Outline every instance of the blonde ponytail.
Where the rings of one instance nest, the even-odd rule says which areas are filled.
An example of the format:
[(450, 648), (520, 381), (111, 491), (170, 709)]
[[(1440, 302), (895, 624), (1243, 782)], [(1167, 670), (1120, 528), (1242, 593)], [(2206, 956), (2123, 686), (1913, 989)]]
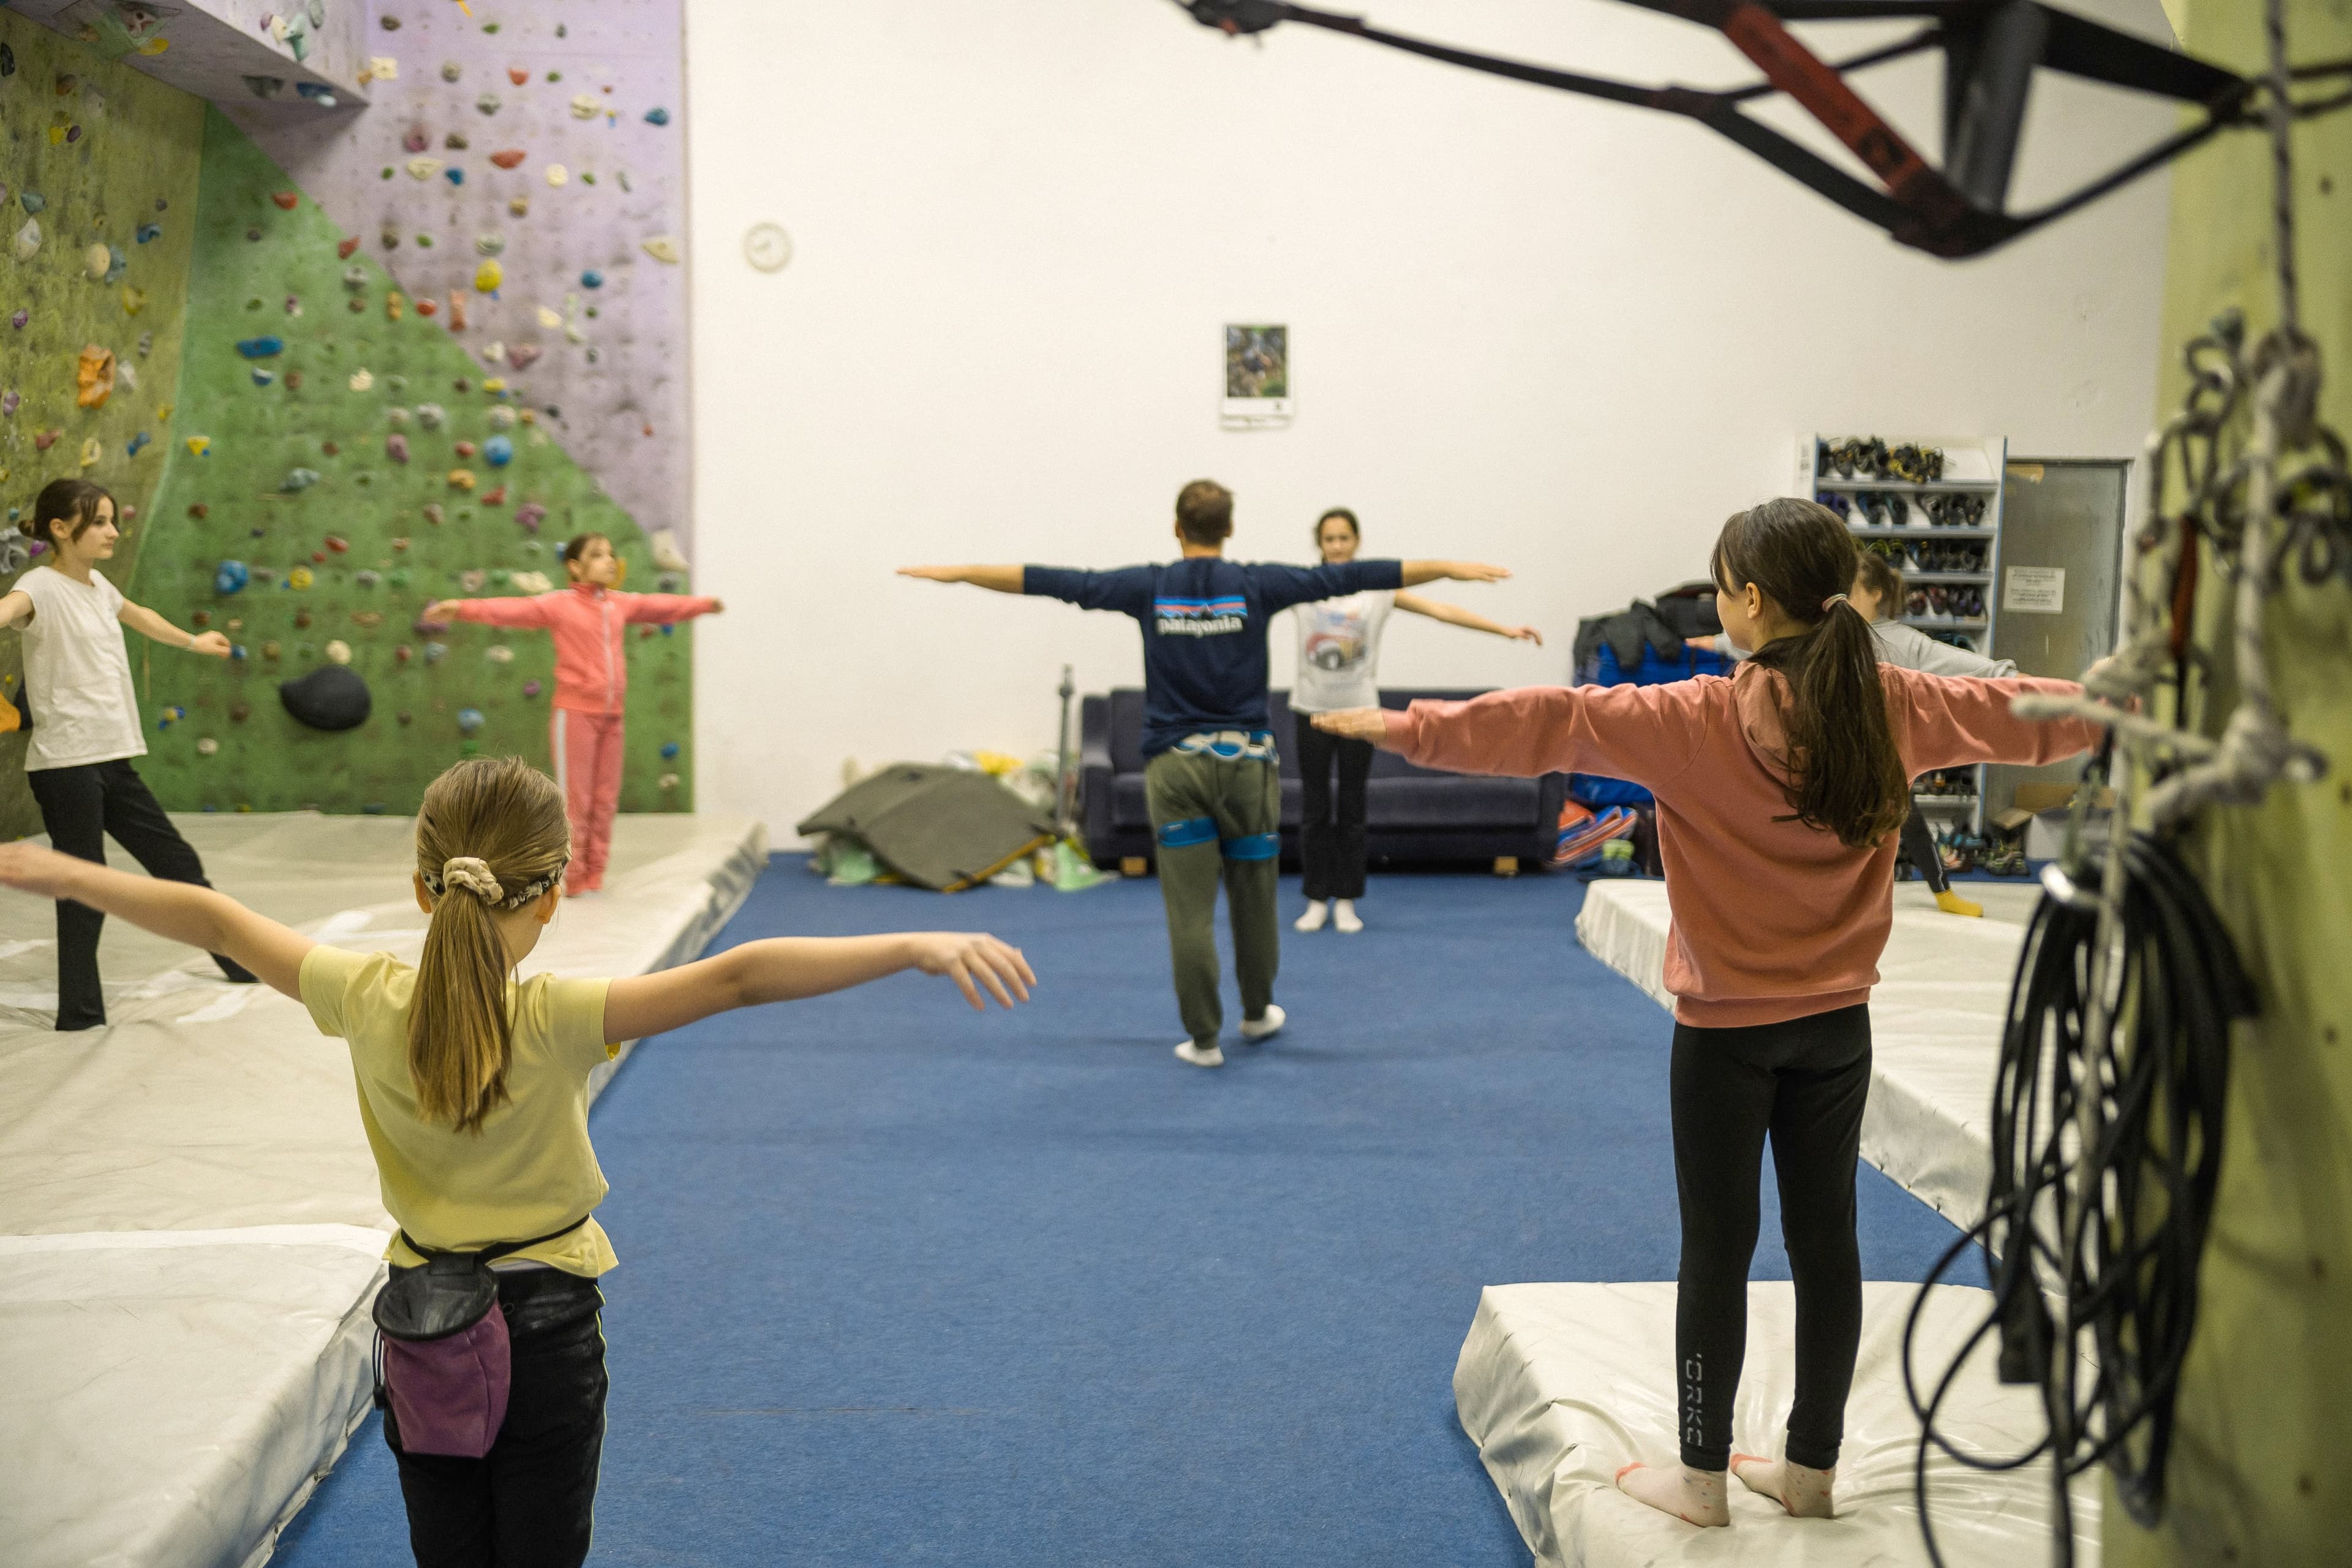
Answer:
[(418, 873), (435, 901), (411, 1002), (408, 1023), (408, 1066), (423, 1118), (478, 1132), (488, 1113), (509, 1100), (505, 1081), (511, 1057), (511, 1021), (507, 986), (510, 965), (495, 915), (522, 909), (558, 885), (570, 851), (562, 796), (552, 781), (517, 758), (465, 761), (446, 771), (426, 791), (416, 822)]

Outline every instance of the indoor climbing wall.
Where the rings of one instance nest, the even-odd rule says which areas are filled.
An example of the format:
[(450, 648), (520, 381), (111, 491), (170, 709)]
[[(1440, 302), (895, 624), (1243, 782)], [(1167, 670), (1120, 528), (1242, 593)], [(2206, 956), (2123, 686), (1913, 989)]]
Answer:
[[(541, 592), (563, 583), (561, 541), (586, 530), (612, 537), (632, 590), (686, 587), (631, 518), (563, 447), (530, 362), (486, 352), (486, 321), (515, 319), (497, 257), (475, 254), (463, 278), (414, 292), (383, 268), (377, 233), (341, 226), (223, 115), (206, 110), (182, 379), (169, 463), (131, 593), (171, 618), (226, 632), (241, 654), (225, 663), (155, 647), (133, 663), (152, 735), (144, 775), (172, 809), (412, 811), (431, 777), (461, 755), (516, 753), (545, 765), (553, 653), (546, 633), (419, 623), (430, 600)], [(632, 633), (625, 812), (689, 808), (689, 637), (684, 627)], [(331, 662), (365, 680), (373, 710), (359, 728), (330, 732), (302, 726), (287, 712), (278, 688)], [(439, 225), (403, 229), (458, 245)]]
[[(0, 11), (0, 500), (7, 514), (0, 536), (0, 591), (31, 563), (24, 532), (36, 494), (51, 479), (80, 475), (112, 490), (129, 526), (109, 575), (125, 584), (151, 519), (174, 413), (204, 105), (4, 9)], [(40, 827), (22, 772), (26, 736), (0, 733), (0, 837), (17, 837)], [(0, 690), (13, 700), (21, 689), (21, 641), (0, 634)]]
[[(505, 374), (521, 385), (549, 428), (650, 535), (667, 529), (690, 553), (686, 361), (681, 10), (677, 0), (475, 0), (468, 13), (448, 0), (378, 0), (362, 32), (367, 109), (297, 125), (262, 103), (227, 100), (224, 109), (414, 299), (462, 300), (465, 321), (442, 318), (486, 374)], [(488, 294), (472, 287), (486, 266), (500, 281)]]

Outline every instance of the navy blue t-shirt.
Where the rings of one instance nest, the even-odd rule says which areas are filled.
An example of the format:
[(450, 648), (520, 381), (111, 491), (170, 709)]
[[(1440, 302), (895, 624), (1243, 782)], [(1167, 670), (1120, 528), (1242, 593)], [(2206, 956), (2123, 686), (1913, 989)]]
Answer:
[(1402, 587), (1400, 561), (1378, 560), (1311, 567), (1276, 563), (1244, 563), (1206, 556), (1100, 573), (1035, 565), (1024, 567), (1026, 595), (1055, 597), (1086, 608), (1132, 615), (1143, 628), (1147, 710), (1141, 748), (1147, 757), (1170, 749), (1189, 733), (1225, 730), (1259, 731), (1268, 727), (1268, 622), (1274, 614), (1301, 603), (1370, 590), (1396, 590)]

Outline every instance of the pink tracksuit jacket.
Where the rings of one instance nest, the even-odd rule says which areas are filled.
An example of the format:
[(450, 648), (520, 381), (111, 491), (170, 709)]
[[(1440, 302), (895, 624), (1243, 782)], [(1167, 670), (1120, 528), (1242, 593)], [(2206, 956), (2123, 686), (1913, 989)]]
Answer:
[(576, 584), (537, 595), (454, 601), (454, 614), (458, 620), (499, 626), (545, 628), (551, 632), (556, 654), (554, 708), (602, 714), (618, 714), (624, 711), (627, 679), (624, 638), (628, 625), (673, 623), (711, 612), (719, 601), (702, 596), (633, 594)]
[[(1867, 1002), (1891, 925), (1895, 835), (1874, 848), (1848, 848), (1834, 834), (1793, 821), (1786, 798), (1785, 678), (1751, 662), (1728, 679), (1707, 676), (1665, 685), (1506, 689), (1465, 701), (1420, 700), (1387, 714), (1387, 745), (1417, 764), (1459, 772), (1531, 776), (1555, 771), (1597, 773), (1637, 783), (1654, 792), (1671, 921), (1663, 977), (1681, 1023), (1725, 1028), (1786, 1021)], [(2074, 683), (2032, 678), (1955, 679), (1882, 665), (1880, 673), (1906, 777), (1972, 763), (2049, 763), (2092, 748), (2102, 731), (2085, 721), (2031, 722), (2011, 715), (2010, 702), (2023, 693), (2077, 693)]]

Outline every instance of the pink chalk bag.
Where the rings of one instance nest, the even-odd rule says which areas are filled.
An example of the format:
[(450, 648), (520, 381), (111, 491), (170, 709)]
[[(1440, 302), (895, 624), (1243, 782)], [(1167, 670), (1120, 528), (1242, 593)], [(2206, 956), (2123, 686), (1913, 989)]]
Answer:
[(530, 1240), (498, 1244), (475, 1252), (436, 1252), (421, 1247), (401, 1232), (402, 1242), (427, 1261), (418, 1268), (394, 1267), (373, 1303), (373, 1319), (381, 1335), (382, 1369), (376, 1403), (388, 1404), (398, 1427), (401, 1448), (410, 1453), (479, 1458), (488, 1454), (504, 1420), (510, 1389), (511, 1356), (505, 1315), (498, 1307), (497, 1278), (490, 1261), (570, 1234), (587, 1222), (586, 1215), (557, 1231)]

